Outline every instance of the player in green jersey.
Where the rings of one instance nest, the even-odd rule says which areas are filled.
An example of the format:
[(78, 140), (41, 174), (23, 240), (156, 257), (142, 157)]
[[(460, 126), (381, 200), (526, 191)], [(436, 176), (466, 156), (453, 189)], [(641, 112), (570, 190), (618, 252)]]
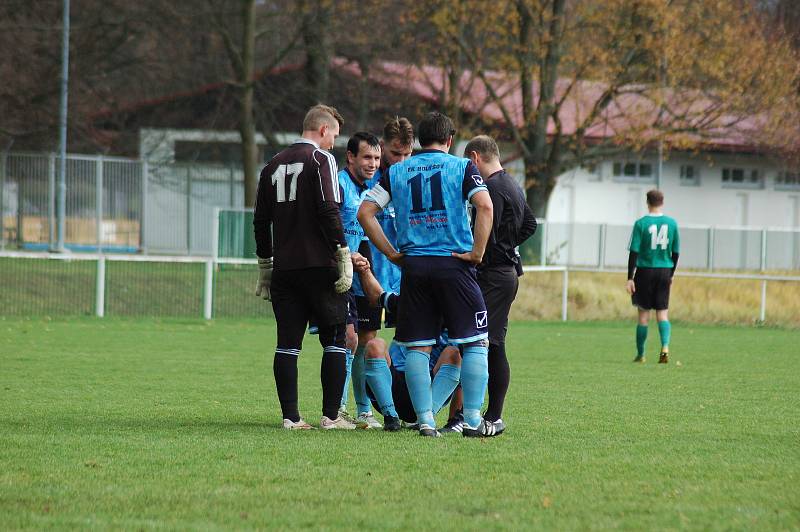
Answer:
[(677, 223), (674, 219), (662, 213), (664, 197), (660, 190), (649, 190), (647, 196), (648, 214), (637, 220), (634, 225), (629, 245), (628, 278), (626, 288), (632, 299), (633, 304), (638, 307), (638, 323), (636, 333), (637, 355), (633, 362), (645, 362), (644, 349), (647, 336), (650, 311), (655, 309), (662, 346), (658, 363), (668, 363), (668, 357), (671, 328), (668, 315), (670, 288), (679, 257), (680, 241)]

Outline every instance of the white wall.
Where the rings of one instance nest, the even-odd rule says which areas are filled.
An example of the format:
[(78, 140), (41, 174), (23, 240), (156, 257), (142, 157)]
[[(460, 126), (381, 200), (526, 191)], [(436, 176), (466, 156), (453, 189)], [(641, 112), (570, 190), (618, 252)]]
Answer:
[[(764, 157), (718, 154), (701, 154), (697, 155), (673, 154), (663, 164), (661, 187), (665, 196), (664, 212), (677, 219), (681, 226), (694, 225), (777, 227), (796, 228), (800, 226), (800, 189), (784, 190), (774, 184), (779, 168)], [(597, 165), (594, 174), (580, 167), (561, 174), (549, 200), (547, 218), (550, 222), (601, 223), (629, 225), (646, 212), (645, 193), (656, 185), (655, 177), (649, 180), (624, 178), (613, 175), (613, 161), (609, 160)], [(764, 176), (763, 188), (750, 188), (722, 183), (722, 168), (726, 166), (760, 170)], [(680, 179), (680, 165), (692, 164), (699, 173), (699, 184), (695, 186), (681, 184)], [(657, 172), (657, 157), (645, 157), (641, 158), (653, 164), (653, 174)], [(514, 168), (519, 176), (522, 170)]]

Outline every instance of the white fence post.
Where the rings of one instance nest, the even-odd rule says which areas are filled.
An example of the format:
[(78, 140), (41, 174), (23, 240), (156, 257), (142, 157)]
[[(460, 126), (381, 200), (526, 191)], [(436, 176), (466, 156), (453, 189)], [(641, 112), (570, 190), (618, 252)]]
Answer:
[(765, 227), (761, 233), (761, 253), (760, 268), (763, 273), (766, 270), (767, 252), (767, 231)]
[(48, 206), (49, 246), (51, 249), (55, 247), (56, 235), (56, 191), (55, 176), (56, 170), (55, 166), (56, 162), (55, 158), (55, 154), (51, 153), (48, 156), (48, 194), (49, 192)]
[(708, 245), (708, 270), (713, 272), (714, 268), (714, 257), (715, 235), (715, 229), (713, 226), (709, 228)]
[(562, 321), (566, 322), (567, 320), (568, 291), (568, 270), (566, 266), (563, 272), (562, 291)]
[(218, 207), (215, 207), (213, 216), (212, 225), (212, 257), (215, 261), (219, 256), (219, 229), (220, 231), (219, 223), (220, 211), (222, 210)]
[(760, 321), (761, 323), (765, 322), (766, 309), (767, 287), (767, 279), (762, 280), (761, 293)]
[(540, 262), (541, 266), (546, 266), (546, 258), (548, 239), (548, 224), (546, 219), (541, 221), (542, 228), (543, 232), (541, 242), (541, 251)]
[(141, 205), (140, 234), (139, 248), (143, 254), (147, 254), (146, 239), (146, 227), (148, 211), (147, 207), (148, 195), (149, 167), (148, 163), (146, 160), (141, 163), (141, 187), (142, 201)]
[(96, 316), (101, 318), (104, 317), (105, 292), (106, 260), (104, 256), (99, 256), (97, 263), (96, 286), (96, 293), (95, 306)]
[(606, 238), (607, 240), (607, 224), (601, 224), (599, 228), (599, 249), (598, 266), (600, 270), (605, 270)]
[(206, 261), (205, 272), (204, 306), (204, 318), (209, 321), (212, 317), (213, 297), (213, 280), (214, 260), (210, 259)]
[(97, 252), (102, 253), (102, 228), (103, 206), (103, 159), (100, 155), (95, 162), (95, 173), (96, 187), (95, 191), (96, 197), (96, 228)]

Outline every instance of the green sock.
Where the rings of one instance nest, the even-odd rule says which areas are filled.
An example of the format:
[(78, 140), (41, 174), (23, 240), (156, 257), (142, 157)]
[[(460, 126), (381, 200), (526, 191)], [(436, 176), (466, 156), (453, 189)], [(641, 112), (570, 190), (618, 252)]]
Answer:
[(661, 339), (662, 349), (668, 348), (670, 340), (671, 330), (671, 323), (667, 320), (657, 322)]
[(644, 356), (644, 350), (648, 332), (648, 326), (639, 324), (636, 329), (636, 340), (637, 352), (638, 356)]

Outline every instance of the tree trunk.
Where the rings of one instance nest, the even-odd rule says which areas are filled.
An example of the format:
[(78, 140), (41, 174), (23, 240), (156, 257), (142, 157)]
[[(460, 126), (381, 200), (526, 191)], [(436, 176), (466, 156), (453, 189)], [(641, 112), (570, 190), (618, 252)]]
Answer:
[(526, 200), (534, 215), (538, 218), (546, 218), (548, 201), (556, 180), (550, 178), (545, 170), (538, 170), (543, 166), (533, 161), (525, 161), (525, 178)]
[(302, 32), (307, 58), (305, 69), (306, 78), (312, 90), (311, 96), (313, 104), (326, 102), (329, 95), (330, 77), (330, 64), (332, 51), (330, 31), (330, 7), (329, 2), (322, 0), (314, 0), (301, 5), (303, 12)]
[(253, 104), (254, 92), (253, 81), (254, 71), (255, 24), (255, 0), (242, 0), (243, 31), (242, 38), (241, 70), (239, 74), (239, 81), (240, 132), (242, 148), (242, 163), (244, 174), (244, 199), (246, 207), (253, 207), (255, 203), (257, 186), (257, 148), (255, 136), (255, 124)]

